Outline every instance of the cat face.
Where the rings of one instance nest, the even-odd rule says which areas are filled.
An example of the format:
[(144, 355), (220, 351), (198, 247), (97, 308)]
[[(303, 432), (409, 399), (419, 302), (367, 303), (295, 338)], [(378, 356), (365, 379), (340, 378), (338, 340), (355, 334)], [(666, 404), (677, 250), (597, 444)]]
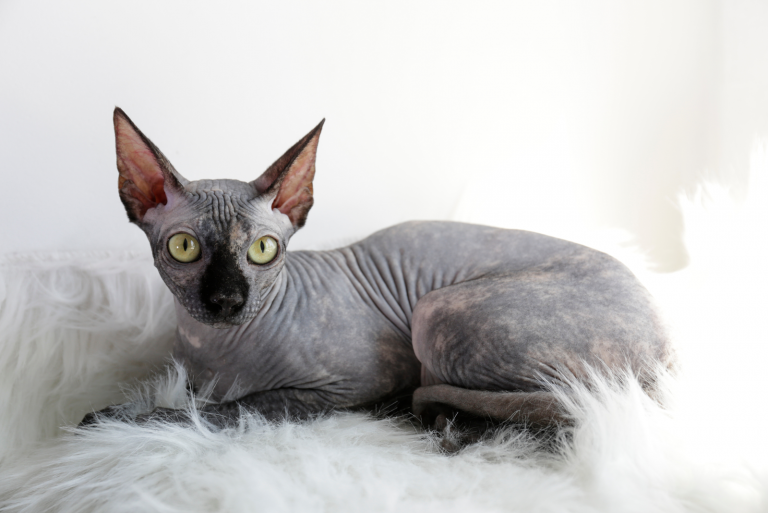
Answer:
[(290, 149), (257, 179), (249, 183), (233, 180), (204, 180), (189, 182), (176, 171), (158, 149), (138, 129), (119, 108), (114, 114), (120, 195), (130, 220), (142, 228), (149, 239), (157, 269), (172, 293), (194, 319), (218, 329), (242, 324), (255, 317), (266, 294), (273, 285), (284, 265), (288, 240), (304, 223), (313, 202), (312, 191), (317, 145), (322, 123)]
[[(231, 180), (211, 181), (205, 180), (185, 184), (185, 194), (176, 200), (172, 206), (162, 205), (149, 212), (144, 218), (152, 223), (148, 233), (156, 266), (168, 287), (193, 318), (208, 325), (224, 328), (244, 323), (255, 316), (263, 298), (273, 284), (284, 264), (286, 244), (295, 230), (288, 216), (271, 208), (272, 198), (261, 196), (247, 183)], [(252, 245), (264, 246), (267, 237), (266, 244), (274, 244), (274, 254), (267, 262), (257, 262), (248, 255)]]

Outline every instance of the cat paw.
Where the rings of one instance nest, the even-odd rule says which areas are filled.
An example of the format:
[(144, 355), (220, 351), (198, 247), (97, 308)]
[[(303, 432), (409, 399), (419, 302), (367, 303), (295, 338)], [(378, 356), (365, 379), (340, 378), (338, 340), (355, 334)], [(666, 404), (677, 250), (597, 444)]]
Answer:
[(78, 429), (87, 428), (97, 425), (105, 420), (118, 420), (133, 423), (139, 425), (146, 425), (152, 423), (183, 424), (191, 424), (191, 418), (186, 410), (179, 410), (168, 408), (158, 407), (148, 412), (139, 414), (135, 414), (132, 408), (121, 405), (116, 405), (86, 414), (78, 425)]
[(80, 428), (85, 428), (99, 424), (102, 420), (115, 419), (122, 419), (125, 415), (125, 408), (121, 405), (113, 405), (98, 411), (93, 411), (85, 415), (77, 427)]
[(190, 424), (192, 420), (188, 412), (184, 410), (179, 410), (170, 408), (158, 407), (149, 412), (137, 415), (133, 420), (136, 424), (143, 425), (151, 423), (182, 424)]

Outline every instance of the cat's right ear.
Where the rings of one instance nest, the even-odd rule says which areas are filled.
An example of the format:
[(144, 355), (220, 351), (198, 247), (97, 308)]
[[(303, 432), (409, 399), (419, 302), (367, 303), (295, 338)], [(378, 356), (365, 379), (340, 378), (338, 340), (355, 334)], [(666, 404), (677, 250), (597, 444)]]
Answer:
[(175, 196), (184, 194), (184, 185), (188, 182), (176, 172), (171, 164), (155, 145), (144, 135), (120, 108), (115, 108), (113, 117), (116, 142), (117, 166), (119, 173), (118, 187), (121, 200), (125, 207), (130, 221), (142, 226), (147, 211), (160, 205), (166, 205)]

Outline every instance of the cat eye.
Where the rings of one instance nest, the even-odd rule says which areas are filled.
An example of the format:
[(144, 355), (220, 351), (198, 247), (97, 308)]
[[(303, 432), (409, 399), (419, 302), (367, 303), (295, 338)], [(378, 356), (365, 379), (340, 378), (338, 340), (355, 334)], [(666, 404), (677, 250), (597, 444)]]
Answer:
[(278, 247), (277, 242), (275, 239), (269, 236), (264, 236), (255, 241), (250, 247), (248, 251), (248, 257), (253, 263), (260, 264), (266, 264), (273, 260), (277, 254)]
[(198, 240), (186, 233), (179, 233), (174, 235), (169, 239), (168, 248), (169, 252), (174, 259), (180, 262), (185, 263), (191, 262), (197, 259), (200, 254), (200, 246)]

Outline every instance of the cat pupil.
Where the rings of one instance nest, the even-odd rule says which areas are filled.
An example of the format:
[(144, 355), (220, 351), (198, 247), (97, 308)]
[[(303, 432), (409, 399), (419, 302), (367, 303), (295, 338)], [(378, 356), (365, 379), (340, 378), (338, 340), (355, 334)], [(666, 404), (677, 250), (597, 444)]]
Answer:
[(184, 238), (183, 244), (183, 248), (185, 252), (187, 251), (188, 247), (188, 242), (186, 238)]
[(260, 241), (260, 248), (262, 252), (262, 254), (265, 250), (265, 245), (263, 241)]

